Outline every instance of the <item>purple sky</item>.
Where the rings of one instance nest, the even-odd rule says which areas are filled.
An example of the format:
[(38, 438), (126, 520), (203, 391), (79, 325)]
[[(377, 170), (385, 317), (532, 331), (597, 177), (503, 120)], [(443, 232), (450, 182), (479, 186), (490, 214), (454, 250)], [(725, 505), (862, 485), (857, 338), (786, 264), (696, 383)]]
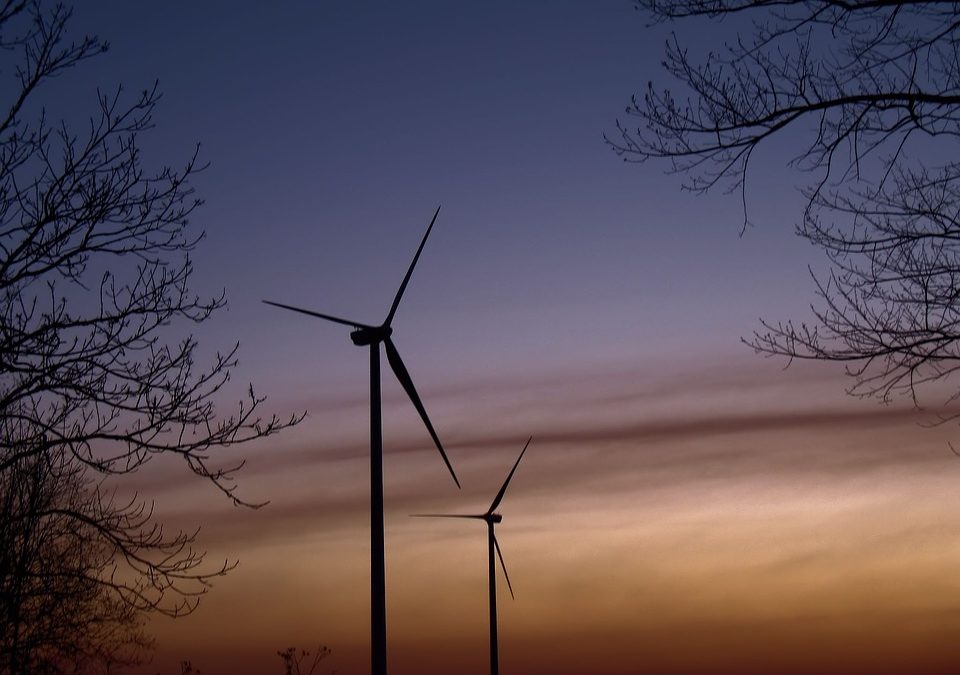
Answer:
[[(739, 336), (749, 332), (757, 316), (803, 306), (809, 250), (791, 235), (793, 213), (779, 208), (787, 200), (799, 203), (787, 184), (770, 195), (758, 176), (753, 216), (776, 215), (776, 221), (739, 239), (740, 208), (736, 198), (684, 196), (677, 177), (663, 175), (664, 166), (623, 165), (603, 143), (630, 94), (657, 76), (665, 29), (645, 29), (644, 19), (625, 2), (577, 3), (500, 2), (471, 7), (441, 2), (398, 6), (366, 3), (310, 3), (269, 10), (257, 3), (138, 4), (104, 3), (77, 11), (77, 22), (107, 37), (113, 50), (69, 83), (71, 99), (90, 98), (89, 86), (141, 88), (158, 78), (165, 95), (146, 156), (181, 162), (196, 141), (212, 167), (197, 182), (207, 206), (196, 216), (209, 238), (197, 256), (198, 288), (227, 287), (232, 309), (213, 329), (244, 344), (244, 373), (274, 391), (353, 382), (349, 344), (341, 333), (259, 305), (265, 297), (371, 321), (381, 319), (432, 211), (443, 204), (438, 226), (399, 316), (397, 341), (420, 378), (525, 366), (553, 371), (559, 364), (642, 359), (673, 360), (685, 355), (737, 351)], [(296, 367), (320, 355), (314, 371)]]
[[(473, 555), (483, 536), (409, 524), (407, 507), (472, 508), (488, 499), (528, 434), (536, 436), (512, 494), (518, 527), (501, 531), (519, 601), (504, 610), (504, 668), (596, 668), (595, 672), (720, 672), (763, 672), (806, 651), (789, 628), (828, 615), (809, 635), (825, 651), (847, 634), (854, 646), (890, 636), (857, 615), (895, 616), (914, 597), (917, 612), (956, 611), (925, 600), (953, 589), (944, 569), (951, 547), (947, 531), (916, 533), (910, 525), (941, 513), (953, 464), (940, 432), (923, 436), (913, 416), (846, 400), (836, 369), (798, 367), (785, 374), (738, 343), (761, 318), (804, 317), (815, 251), (791, 234), (802, 202), (776, 148), (762, 154), (748, 194), (755, 227), (739, 237), (743, 214), (737, 196), (685, 194), (665, 165), (625, 165), (602, 143), (633, 92), (663, 78), (658, 62), (670, 27), (649, 27), (628, 1), (495, 2), (133, 3), (85, 3), (75, 11), (75, 30), (97, 32), (112, 49), (45, 92), (50, 108), (80, 117), (95, 101), (94, 87), (135, 92), (159, 79), (165, 97), (143, 148), (147, 162), (184, 162), (197, 141), (210, 167), (195, 183), (206, 204), (194, 219), (208, 233), (195, 258), (197, 291), (227, 290), (231, 308), (200, 329), (207, 350), (242, 342), (236, 386), (252, 380), (277, 412), (309, 410), (309, 420), (284, 438), (246, 450), (251, 466), (242, 489), (273, 504), (254, 515), (228, 508), (213, 491), (166, 465), (137, 477), (175, 522), (203, 521), (213, 553), (243, 562), (195, 616), (175, 625), (159, 622), (158, 668), (173, 669), (178, 658), (192, 658), (204, 674), (239, 673), (237, 663), (272, 664), (276, 648), (325, 641), (341, 654), (340, 672), (361, 672), (366, 662), (365, 535), (366, 354), (351, 346), (345, 329), (264, 306), (263, 297), (372, 323), (381, 321), (435, 206), (442, 212), (394, 323), (396, 342), (466, 485), (456, 496), (392, 375), (384, 377), (390, 588), (400, 586), (390, 618), (398, 672), (484, 672), (483, 561)], [(865, 602), (845, 561), (885, 559), (884, 523), (896, 525), (907, 550), (920, 549), (927, 586), (903, 566), (867, 568), (882, 590), (904, 583), (916, 591)], [(872, 660), (900, 668), (922, 644), (932, 660), (945, 643), (932, 629), (898, 652), (897, 642)], [(442, 638), (477, 658), (468, 665), (433, 644), (418, 623), (449, 628)], [(723, 38), (717, 26), (679, 26), (681, 39), (702, 48)], [(784, 650), (744, 660), (751, 633)], [(445, 574), (431, 562), (449, 542), (458, 573)], [(733, 602), (759, 568), (757, 602)], [(581, 529), (572, 540), (551, 521), (561, 516)], [(635, 643), (648, 655), (603, 660)], [(584, 639), (580, 655), (545, 644)], [(415, 596), (435, 576), (435, 606)], [(914, 477), (925, 499), (908, 514)], [(843, 658), (829, 667), (813, 659), (810, 668), (841, 673)], [(550, 622), (574, 612), (580, 624)], [(695, 653), (662, 637), (697, 644)], [(730, 601), (730, 620), (716, 608)]]

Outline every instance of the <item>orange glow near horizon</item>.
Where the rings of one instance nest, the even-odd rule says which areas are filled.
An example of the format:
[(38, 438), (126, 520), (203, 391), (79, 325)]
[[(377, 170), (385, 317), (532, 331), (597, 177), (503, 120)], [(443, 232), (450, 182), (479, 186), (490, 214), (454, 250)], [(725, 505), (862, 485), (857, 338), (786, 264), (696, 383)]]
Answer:
[[(501, 663), (505, 673), (947, 673), (953, 660), (955, 631), (960, 627), (960, 584), (955, 573), (960, 523), (960, 463), (946, 447), (947, 429), (918, 429), (915, 413), (845, 400), (836, 394), (836, 382), (788, 375), (783, 386), (762, 377), (732, 393), (719, 386), (655, 390), (621, 404), (617, 417), (568, 438), (561, 432), (537, 434), (502, 505), (498, 535), (518, 598), (512, 602), (500, 578)], [(267, 463), (252, 461), (249, 479), (261, 492), (276, 489), (272, 506), (250, 514), (228, 509), (205, 518), (214, 555), (239, 556), (242, 566), (220, 583), (195, 615), (178, 621), (157, 620), (158, 654), (150, 672), (187, 657), (207, 675), (277, 671), (277, 649), (323, 643), (335, 649), (328, 666), (344, 674), (368, 670), (368, 543), (364, 457), (296, 462), (309, 454), (288, 447)], [(484, 442), (481, 430), (465, 426), (452, 436), (451, 453), (465, 485), (462, 495), (443, 483), (442, 465), (425, 442), (387, 444), (387, 542), (390, 657), (392, 673), (487, 673), (486, 547), (483, 525), (469, 521), (425, 521), (406, 517), (421, 511), (472, 512), (485, 508), (523, 443)], [(610, 400), (629, 378), (608, 378), (572, 394), (561, 386), (550, 387), (556, 421), (534, 420), (532, 400), (519, 393), (512, 414), (499, 419), (505, 437), (516, 427), (573, 428), (586, 399)], [(732, 421), (723, 428), (710, 421), (723, 414)]]

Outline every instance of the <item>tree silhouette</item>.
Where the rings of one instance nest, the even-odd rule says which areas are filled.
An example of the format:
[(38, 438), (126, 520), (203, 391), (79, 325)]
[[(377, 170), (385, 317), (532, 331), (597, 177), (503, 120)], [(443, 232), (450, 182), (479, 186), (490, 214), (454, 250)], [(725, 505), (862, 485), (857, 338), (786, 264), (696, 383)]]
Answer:
[[(331, 649), (324, 645), (320, 645), (312, 652), (305, 649), (298, 650), (294, 647), (289, 647), (281, 651), (276, 652), (283, 665), (284, 671), (284, 675), (313, 675), (320, 661), (328, 657), (332, 653)], [(310, 658), (309, 662), (305, 661)]]
[[(118, 645), (141, 643), (135, 617), (150, 610), (176, 616), (192, 610), (211, 579), (226, 572), (232, 565), (205, 566), (203, 553), (193, 548), (196, 533), (163, 531), (146, 502), (118, 497), (118, 481), (162, 455), (179, 457), (191, 472), (207, 480), (236, 504), (247, 504), (235, 494), (232, 478), (243, 462), (223, 463), (216, 450), (268, 436), (299, 420), (259, 417), (260, 399), (251, 388), (232, 415), (217, 413), (237, 355), (237, 345), (201, 366), (195, 338), (176, 327), (204, 322), (225, 305), (222, 293), (206, 299), (190, 291), (192, 267), (189, 255), (204, 234), (188, 224), (199, 203), (189, 182), (200, 167), (195, 152), (181, 169), (145, 169), (137, 139), (150, 128), (159, 93), (155, 86), (128, 100), (120, 88), (111, 96), (99, 92), (90, 122), (78, 133), (43, 109), (37, 94), (108, 46), (96, 37), (68, 38), (69, 9), (23, 0), (0, 0), (0, 54), (9, 62), (0, 72), (7, 82), (0, 117), (0, 423), (0, 536), (0, 590), (3, 594), (0, 672), (40, 672), (23, 664), (84, 654), (107, 660), (119, 656)], [(124, 624), (127, 632), (109, 632)]]
[[(798, 144), (789, 165), (808, 177), (802, 189), (807, 201), (796, 231), (827, 255), (828, 272), (813, 275), (816, 295), (811, 321), (764, 322), (748, 343), (761, 352), (789, 357), (845, 362), (854, 382), (850, 393), (885, 399), (904, 394), (919, 405), (921, 389), (939, 393), (960, 364), (960, 229), (960, 166), (955, 157), (960, 129), (960, 13), (955, 4), (930, 1), (845, 0), (638, 0), (637, 7), (657, 21), (729, 19), (740, 31), (723, 49), (696, 59), (674, 36), (667, 44), (664, 66), (683, 89), (683, 95), (649, 85), (644, 95), (633, 97), (626, 111), (628, 122), (617, 122), (618, 133), (606, 140), (626, 161), (666, 159), (688, 189), (701, 192), (718, 186), (741, 192), (745, 226), (750, 223), (748, 189), (755, 152), (776, 138)], [(950, 403), (960, 392), (951, 386), (945, 396)]]
[(81, 470), (61, 456), (36, 455), (19, 460), (15, 466), (0, 475), (0, 610), (0, 671), (14, 673), (57, 673), (83, 669), (87, 666), (136, 664), (150, 643), (142, 631), (142, 620), (134, 606), (103, 590), (103, 585), (117, 568), (112, 559), (114, 553), (87, 524), (61, 514), (89, 512), (101, 506), (96, 495), (81, 479)]

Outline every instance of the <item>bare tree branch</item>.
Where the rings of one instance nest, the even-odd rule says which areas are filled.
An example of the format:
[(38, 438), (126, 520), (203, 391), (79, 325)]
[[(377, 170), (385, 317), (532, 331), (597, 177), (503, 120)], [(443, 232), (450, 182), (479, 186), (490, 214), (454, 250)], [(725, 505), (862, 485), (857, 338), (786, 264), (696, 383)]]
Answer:
[[(143, 611), (179, 615), (192, 610), (213, 579), (227, 572), (233, 564), (205, 565), (203, 552), (194, 548), (196, 532), (166, 532), (155, 519), (152, 506), (136, 498), (124, 501), (104, 488), (103, 478), (139, 471), (158, 455), (179, 456), (189, 471), (209, 481), (237, 505), (255, 506), (235, 493), (234, 476), (244, 462), (221, 458), (221, 449), (269, 437), (301, 419), (260, 415), (263, 399), (250, 386), (232, 412), (221, 413), (232, 368), (237, 364), (237, 344), (203, 364), (197, 361), (197, 340), (177, 328), (203, 323), (226, 305), (223, 292), (205, 297), (191, 291), (192, 254), (204, 234), (189, 223), (201, 203), (190, 182), (202, 167), (196, 150), (181, 167), (146, 168), (138, 140), (151, 129), (160, 94), (156, 84), (131, 98), (121, 89), (97, 94), (93, 116), (81, 134), (44, 113), (30, 118), (31, 102), (53, 80), (108, 48), (95, 36), (72, 42), (68, 35), (69, 9), (36, 1), (4, 0), (0, 2), (0, 57), (9, 59), (15, 83), (0, 106), (0, 482), (0, 593), (5, 594), (0, 629), (0, 673), (35, 672), (89, 652), (101, 660), (117, 657), (130, 641), (141, 646), (144, 640), (136, 627)], [(42, 616), (54, 601), (72, 614)], [(63, 598), (77, 584), (76, 605)]]
[(666, 159), (688, 189), (701, 192), (720, 186), (742, 192), (745, 226), (749, 224), (747, 192), (754, 152), (774, 139), (788, 137), (800, 147), (788, 163), (810, 178), (803, 190), (808, 202), (796, 231), (826, 255), (828, 272), (813, 277), (816, 298), (810, 322), (766, 321), (747, 343), (760, 352), (786, 357), (844, 362), (853, 381), (850, 394), (888, 399), (904, 395), (920, 406), (923, 391), (939, 397), (942, 403), (953, 403), (960, 395), (952, 379), (960, 363), (960, 164), (953, 160), (960, 132), (960, 11), (955, 3), (923, 0), (846, 2), (841, 0), (638, 0), (635, 5), (658, 22), (697, 18), (717, 19), (733, 14), (752, 17), (751, 31), (698, 61), (674, 38), (668, 43), (664, 67), (685, 93), (681, 98), (650, 83), (644, 96), (632, 98), (625, 114), (640, 125), (617, 122), (617, 134), (606, 140), (626, 161)]

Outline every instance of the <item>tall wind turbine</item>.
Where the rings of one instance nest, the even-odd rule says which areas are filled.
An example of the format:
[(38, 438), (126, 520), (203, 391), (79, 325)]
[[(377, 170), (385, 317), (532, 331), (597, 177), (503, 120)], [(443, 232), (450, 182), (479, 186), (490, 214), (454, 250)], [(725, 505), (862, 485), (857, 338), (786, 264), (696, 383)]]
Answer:
[(478, 519), (486, 522), (488, 531), (488, 583), (489, 605), (490, 643), (490, 666), (492, 675), (499, 675), (496, 579), (496, 569), (494, 552), (498, 558), (506, 580), (512, 599), (514, 595), (502, 554), (494, 532), (495, 524), (502, 521), (502, 516), (495, 511), (504, 497), (507, 488), (532, 438), (529, 437), (519, 456), (487, 511), (482, 514), (415, 514), (414, 517)]
[(370, 346), (370, 448), (371, 520), (371, 642), (373, 675), (387, 675), (386, 645), (385, 567), (384, 550), (382, 448), (380, 370), (380, 344), (384, 345), (389, 365), (415, 407), (458, 488), (460, 484), (405, 366), (392, 340), (392, 321), (426, 242), (437, 218), (440, 208), (438, 207), (423, 237), (383, 323), (376, 326), (279, 303), (263, 300), (267, 304), (351, 327), (350, 338), (356, 346)]

